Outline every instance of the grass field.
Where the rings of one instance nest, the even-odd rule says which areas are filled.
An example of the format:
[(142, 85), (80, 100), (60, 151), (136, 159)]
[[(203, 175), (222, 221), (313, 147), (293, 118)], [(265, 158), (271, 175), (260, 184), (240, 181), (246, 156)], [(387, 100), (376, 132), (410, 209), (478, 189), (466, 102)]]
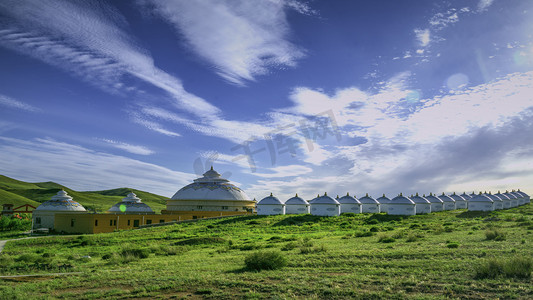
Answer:
[[(0, 275), (52, 273), (61, 272), (83, 272), (79, 275), (0, 279), (0, 294), (2, 298), (27, 299), (65, 298), (88, 299), (113, 298), (177, 299), (182, 298), (306, 299), (321, 298), (401, 299), (406, 298), (429, 299), (459, 298), (482, 299), (532, 299), (533, 295), (531, 274), (533, 250), (533, 206), (528, 205), (503, 211), (473, 213), (462, 210), (434, 213), (422, 216), (402, 217), (383, 215), (351, 215), (336, 217), (316, 217), (308, 215), (288, 216), (247, 216), (176, 224), (170, 226), (83, 236), (59, 236), (13, 241), (9, 242), (0, 256)], [(272, 251), (284, 255), (287, 266), (276, 270), (251, 271), (244, 267), (246, 257), (260, 251)]]
[(69, 188), (53, 182), (30, 183), (13, 179), (0, 174), (0, 205), (6, 203), (13, 203), (15, 207), (26, 204), (29, 204), (36, 207), (41, 203), (48, 200), (60, 190), (63, 189), (76, 201), (83, 205), (87, 210), (95, 210), (99, 212), (104, 212), (123, 198), (132, 190), (138, 196), (157, 213), (166, 207), (166, 197), (146, 192), (128, 188), (119, 188), (110, 190), (98, 191), (76, 191)]

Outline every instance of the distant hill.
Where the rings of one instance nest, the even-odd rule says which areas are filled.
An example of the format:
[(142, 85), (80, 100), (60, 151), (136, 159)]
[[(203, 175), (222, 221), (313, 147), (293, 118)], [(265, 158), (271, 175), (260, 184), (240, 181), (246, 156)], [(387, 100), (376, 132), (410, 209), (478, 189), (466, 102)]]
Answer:
[(0, 204), (11, 203), (17, 206), (25, 204), (29, 204), (37, 207), (41, 203), (48, 200), (60, 190), (63, 189), (76, 201), (83, 205), (87, 210), (95, 210), (98, 212), (104, 212), (127, 195), (130, 191), (135, 193), (142, 201), (148, 205), (157, 213), (166, 207), (166, 197), (130, 188), (122, 188), (100, 191), (76, 191), (69, 188), (53, 182), (30, 183), (14, 179), (6, 176), (0, 175)]

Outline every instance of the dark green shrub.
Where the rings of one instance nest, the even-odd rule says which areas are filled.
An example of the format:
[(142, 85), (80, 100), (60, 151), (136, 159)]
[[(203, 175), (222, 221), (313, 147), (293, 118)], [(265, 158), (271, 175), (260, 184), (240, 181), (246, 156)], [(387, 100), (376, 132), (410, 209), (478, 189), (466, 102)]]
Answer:
[(457, 243), (451, 242), (453, 243), (448, 243), (447, 246), (449, 248), (458, 248), (459, 246), (459, 244)]
[(294, 249), (298, 247), (298, 243), (294, 242), (290, 242), (286, 244), (280, 249), (283, 251), (289, 251)]
[(365, 223), (370, 225), (374, 225), (379, 223), (380, 222), (376, 219), (369, 219), (371, 220), (367, 220)]
[(353, 217), (357, 216), (357, 214), (349, 212), (347, 213), (343, 213), (339, 216), (348, 217)]
[(380, 228), (375, 226), (372, 227), (368, 230), (371, 232), (379, 232), (380, 230)]
[(285, 256), (281, 252), (277, 251), (259, 251), (246, 256), (245, 261), (246, 268), (249, 270), (254, 270), (258, 271), (263, 270), (273, 270), (282, 268), (286, 266), (287, 262)]
[(489, 229), (485, 231), (486, 240), (490, 240), (501, 241), (505, 240), (505, 233), (497, 229)]
[(35, 262), (41, 258), (42, 257), (38, 255), (33, 253), (29, 253), (27, 254), (23, 254), (16, 258), (15, 260), (18, 262), (27, 262), (25, 263)]
[(354, 236), (357, 237), (366, 237), (373, 236), (374, 234), (374, 232), (370, 231), (365, 231), (361, 232), (358, 232), (354, 233)]
[(126, 257), (126, 256), (130, 256), (143, 259), (149, 257), (149, 253), (148, 249), (142, 249), (139, 248), (135, 249), (123, 249), (121, 253), (121, 256)]
[(390, 243), (395, 242), (395, 238), (392, 237), (387, 235), (381, 235), (380, 237), (379, 235), (378, 242), (383, 243)]

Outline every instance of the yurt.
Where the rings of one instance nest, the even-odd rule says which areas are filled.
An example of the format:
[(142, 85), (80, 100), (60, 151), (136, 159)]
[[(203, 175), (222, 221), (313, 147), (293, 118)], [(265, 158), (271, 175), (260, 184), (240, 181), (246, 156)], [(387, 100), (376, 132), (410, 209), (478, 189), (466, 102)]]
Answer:
[(519, 205), (519, 201), (517, 197), (508, 191), (507, 191), (503, 194), (510, 198), (511, 203), (510, 206), (511, 208), (516, 207)]
[(340, 204), (340, 213), (354, 213), (358, 214), (361, 213), (361, 202), (354, 197), (350, 196), (348, 192), (346, 195), (342, 197), (337, 200)]
[(315, 200), (319, 198), (320, 198), (320, 194), (317, 194), (317, 197), (314, 198), (310, 200), (308, 200), (309, 205), (310, 204)]
[(300, 197), (299, 197), (297, 193), (295, 196), (289, 199), (285, 202), (285, 214), (306, 214), (310, 213), (310, 204), (305, 200)]
[(394, 197), (388, 205), (388, 214), (391, 215), (415, 215), (416, 213), (415, 206), (415, 202), (408, 198), (403, 196), (401, 192), (398, 196)]
[(499, 191), (494, 195), (497, 196), (501, 199), (503, 200), (503, 209), (507, 209), (511, 207), (511, 198), (508, 196), (504, 194), (503, 194)]
[(526, 201), (524, 197), (523, 197), (521, 193), (517, 193), (515, 190), (512, 190), (511, 194), (515, 195), (517, 197), (518, 201), (518, 205), (521, 206), (519, 205), (524, 205)]
[(489, 193), (484, 193), (484, 195), (488, 197), (492, 200), (493, 200), (493, 210), (500, 210), (504, 209), (504, 200), (496, 195), (492, 195), (490, 191)]
[(146, 204), (142, 202), (140, 198), (137, 197), (135, 193), (131, 192), (125, 197), (122, 201), (117, 203), (111, 207), (108, 211), (109, 213), (122, 214), (154, 214), (154, 211)]
[(480, 192), (480, 193), (469, 200), (468, 210), (471, 211), (493, 211), (494, 209), (494, 204), (493, 200), (488, 197)]
[(54, 227), (55, 215), (58, 213), (75, 213), (86, 212), (86, 209), (82, 205), (75, 201), (74, 201), (72, 197), (68, 195), (66, 191), (60, 190), (57, 194), (51, 197), (51, 200), (46, 201), (41, 204), (34, 210), (32, 214), (33, 224), (33, 229), (46, 228), (53, 231)]
[(390, 199), (383, 194), (382, 196), (376, 199), (379, 202), (380, 206), (380, 212), (385, 212), (385, 214), (388, 210), (388, 205), (391, 201), (391, 199)]
[(281, 215), (285, 214), (285, 204), (283, 203), (271, 193), (270, 196), (264, 198), (257, 203), (257, 215)]
[(416, 193), (416, 195), (409, 198), (415, 203), (415, 213), (418, 214), (426, 214), (431, 212), (431, 203), (425, 198)]
[(518, 189), (517, 193), (521, 194), (524, 198), (525, 200), (525, 204), (529, 204), (530, 202), (530, 196), (524, 192), (520, 191), (520, 189)]
[(439, 199), (443, 201), (443, 210), (455, 210), (456, 208), (455, 200), (452, 198), (448, 196), (443, 192), (442, 195), (438, 196)]
[(380, 211), (380, 206), (379, 202), (367, 194), (363, 197), (358, 200), (360, 201), (362, 206), (361, 208), (362, 213), (379, 213)]
[(311, 211), (310, 209), (312, 215), (323, 216), (340, 216), (340, 203), (336, 200), (329, 196), (325, 193), (324, 195), (314, 199), (311, 205)]
[(458, 196), (455, 192), (452, 194), (448, 196), (456, 201), (455, 202), (456, 209), (466, 209), (467, 207), (467, 200), (461, 196), (459, 194)]
[(431, 193), (430, 194), (429, 196), (424, 196), (431, 204), (431, 212), (436, 212), (443, 211), (444, 208), (443, 201)]

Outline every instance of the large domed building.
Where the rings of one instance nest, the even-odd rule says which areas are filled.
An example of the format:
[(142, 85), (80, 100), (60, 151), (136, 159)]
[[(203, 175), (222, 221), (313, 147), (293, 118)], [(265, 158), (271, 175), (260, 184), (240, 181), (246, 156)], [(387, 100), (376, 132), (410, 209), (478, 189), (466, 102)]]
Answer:
[(255, 201), (251, 200), (240, 188), (230, 183), (211, 167), (209, 171), (205, 172), (201, 178), (195, 179), (193, 183), (187, 185), (176, 192), (171, 199), (167, 200), (167, 209), (160, 212), (164, 214), (180, 215), (180, 219), (196, 219), (200, 218), (233, 215), (248, 214), (253, 212), (255, 205)]
[(40, 205), (34, 210), (32, 215), (33, 221), (33, 229), (45, 228), (49, 230), (53, 230), (55, 226), (55, 220), (56, 214), (67, 213), (83, 213), (87, 210), (80, 204), (78, 202), (74, 201), (72, 197), (68, 195), (66, 191), (60, 190), (56, 195), (52, 196), (50, 200), (44, 202)]

